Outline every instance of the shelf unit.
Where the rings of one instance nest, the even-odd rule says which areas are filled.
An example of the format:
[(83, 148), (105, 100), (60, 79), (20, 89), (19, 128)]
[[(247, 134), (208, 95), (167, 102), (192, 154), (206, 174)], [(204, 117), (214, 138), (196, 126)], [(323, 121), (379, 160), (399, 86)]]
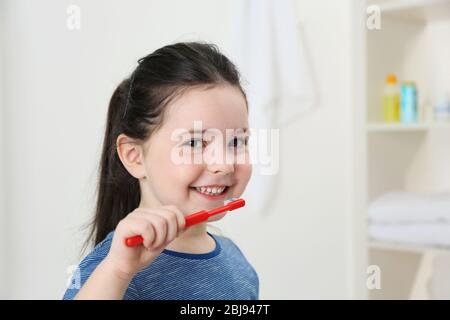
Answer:
[[(450, 93), (450, 15), (450, 0), (367, 0), (366, 5), (378, 5), (381, 11), (381, 30), (365, 30), (365, 65), (366, 75), (365, 88), (367, 104), (366, 115), (366, 172), (367, 208), (375, 198), (384, 193), (395, 190), (418, 192), (438, 192), (450, 190), (450, 123), (435, 121), (431, 116), (430, 107), (434, 102), (434, 97), (443, 91)], [(430, 298), (428, 286), (432, 272), (434, 259), (439, 255), (450, 254), (450, 251), (445, 249), (380, 241), (369, 241), (368, 246), (369, 264), (377, 264), (386, 270), (388, 287), (380, 291), (369, 290), (370, 299), (409, 298)], [(415, 124), (386, 123), (382, 122), (381, 102), (385, 76), (391, 73), (396, 74), (399, 81), (415, 81), (418, 89), (419, 122)], [(395, 279), (400, 273), (403, 279)]]
[(401, 132), (422, 131), (426, 131), (430, 129), (430, 125), (428, 124), (410, 124), (406, 125), (396, 124), (391, 124), (380, 122), (378, 123), (372, 123), (368, 124), (367, 128), (368, 132)]
[(387, 132), (425, 132), (433, 130), (450, 129), (450, 123), (435, 123), (431, 124), (427, 123), (407, 124), (395, 124), (380, 122), (375, 122), (367, 124), (367, 131), (370, 132), (382, 132), (380, 133)]
[(440, 20), (447, 20), (450, 16), (450, 6), (448, 0), (398, 0), (396, 1), (382, 1), (380, 4), (380, 8), (383, 13), (391, 18), (418, 23), (434, 22)]

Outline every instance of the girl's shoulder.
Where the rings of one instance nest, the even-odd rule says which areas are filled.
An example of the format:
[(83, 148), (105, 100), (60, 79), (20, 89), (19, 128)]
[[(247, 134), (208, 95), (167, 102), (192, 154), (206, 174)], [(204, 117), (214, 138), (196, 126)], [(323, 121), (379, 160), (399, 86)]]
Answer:
[(102, 248), (107, 247), (109, 248), (111, 245), (112, 240), (114, 235), (114, 231), (110, 231), (107, 236), (99, 243), (94, 247), (94, 250), (98, 250)]
[(82, 260), (79, 265), (80, 269), (81, 268), (89, 266), (95, 266), (105, 258), (109, 251), (111, 246), (112, 240), (115, 231), (111, 231), (107, 236), (90, 251)]
[(237, 251), (241, 254), (242, 254), (241, 250), (240, 249), (236, 243), (230, 238), (221, 234), (214, 233), (210, 233), (220, 244), (222, 248), (226, 248)]
[(221, 245), (225, 252), (225, 256), (232, 259), (233, 263), (235, 266), (239, 265), (250, 272), (251, 276), (254, 278), (256, 283), (259, 283), (258, 275), (256, 271), (248, 260), (246, 256), (240, 248), (231, 238), (213, 233), (212, 235), (219, 241)]
[(81, 261), (73, 273), (68, 287), (63, 297), (64, 301), (65, 300), (73, 299), (79, 290), (84, 284), (95, 269), (101, 261), (105, 258), (109, 251), (112, 242), (113, 232), (111, 232), (105, 239), (96, 245)]

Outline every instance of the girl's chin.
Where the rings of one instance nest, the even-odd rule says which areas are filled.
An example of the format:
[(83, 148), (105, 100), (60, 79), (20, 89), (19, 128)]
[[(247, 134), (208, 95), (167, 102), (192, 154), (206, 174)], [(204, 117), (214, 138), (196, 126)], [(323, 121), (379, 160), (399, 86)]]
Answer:
[(227, 212), (223, 212), (225, 213), (221, 213), (213, 216), (208, 219), (208, 222), (212, 222), (220, 220), (227, 215)]

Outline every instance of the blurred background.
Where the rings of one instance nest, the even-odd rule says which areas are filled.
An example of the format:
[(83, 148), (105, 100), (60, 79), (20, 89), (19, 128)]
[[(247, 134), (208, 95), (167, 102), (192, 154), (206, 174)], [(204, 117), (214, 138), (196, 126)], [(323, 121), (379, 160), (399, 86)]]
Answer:
[(250, 127), (279, 130), (279, 143), (272, 153), (277, 169), (266, 175), (257, 167), (244, 197), (249, 203), (239, 216), (230, 216), (214, 225), (237, 243), (260, 275), (260, 299), (450, 299), (450, 74), (450, 0), (391, 0), (381, 1), (347, 0), (214, 1), (208, 0), (127, 1), (85, 0), (0, 0), (0, 299), (61, 299), (72, 269), (81, 259), (80, 250), (86, 235), (85, 225), (93, 214), (97, 173), (108, 102), (115, 87), (132, 72), (138, 59), (162, 46), (179, 41), (205, 41), (215, 43), (241, 70), (250, 99)]

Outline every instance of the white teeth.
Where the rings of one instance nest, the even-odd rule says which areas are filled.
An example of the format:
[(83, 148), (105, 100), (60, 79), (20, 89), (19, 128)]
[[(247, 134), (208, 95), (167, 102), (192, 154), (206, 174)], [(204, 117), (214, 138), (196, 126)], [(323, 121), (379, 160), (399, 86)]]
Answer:
[(202, 193), (212, 195), (216, 195), (220, 194), (224, 191), (226, 187), (225, 186), (223, 187), (195, 187), (196, 190)]

